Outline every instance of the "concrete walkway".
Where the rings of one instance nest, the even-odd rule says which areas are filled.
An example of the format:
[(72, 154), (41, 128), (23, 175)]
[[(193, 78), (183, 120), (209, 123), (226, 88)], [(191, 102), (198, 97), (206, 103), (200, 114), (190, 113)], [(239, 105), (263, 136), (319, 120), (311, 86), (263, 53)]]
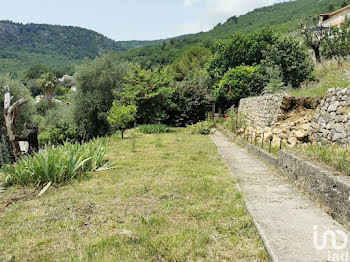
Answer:
[[(216, 132), (212, 137), (224, 159), (230, 167), (233, 175), (236, 178), (239, 188), (243, 194), (249, 211), (253, 217), (257, 228), (264, 241), (273, 261), (285, 262), (342, 261), (350, 261), (350, 252), (349, 243), (343, 240), (350, 239), (350, 235), (343, 227), (324, 212), (314, 203), (296, 189), (278, 173), (250, 154), (244, 149), (232, 142), (220, 132)], [(327, 240), (322, 244), (324, 234)], [(342, 249), (342, 245), (347, 246)]]

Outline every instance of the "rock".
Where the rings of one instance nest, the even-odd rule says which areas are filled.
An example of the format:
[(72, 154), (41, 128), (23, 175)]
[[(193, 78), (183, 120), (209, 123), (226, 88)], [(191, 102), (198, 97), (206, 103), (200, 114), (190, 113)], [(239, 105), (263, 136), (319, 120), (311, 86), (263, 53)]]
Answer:
[[(331, 104), (328, 108), (328, 112), (333, 112), (337, 111), (338, 107), (340, 104), (338, 101), (335, 101), (335, 102)], [(333, 95), (332, 99), (335, 98)]]
[(291, 147), (295, 147), (298, 143), (299, 142), (297, 138), (293, 137), (290, 137), (287, 142), (289, 143), (287, 144)]
[(342, 134), (338, 133), (335, 133), (332, 138), (332, 141), (335, 142), (340, 139), (344, 138)]
[(274, 146), (279, 147), (280, 145), (281, 140), (278, 136), (274, 136), (272, 142), (272, 146)]
[(267, 132), (266, 134), (265, 132), (264, 139), (265, 143), (266, 142), (270, 140), (272, 137), (273, 139), (273, 133), (271, 132)]
[(289, 136), (287, 134), (283, 133), (281, 134), (279, 134), (279, 138), (286, 140), (288, 140)]
[(301, 125), (301, 128), (307, 131), (310, 127), (310, 123), (306, 124)]
[(302, 130), (295, 130), (297, 131), (293, 131), (293, 135), (296, 139), (300, 141), (305, 140), (303, 139), (307, 136), (307, 132), (305, 130), (301, 131)]

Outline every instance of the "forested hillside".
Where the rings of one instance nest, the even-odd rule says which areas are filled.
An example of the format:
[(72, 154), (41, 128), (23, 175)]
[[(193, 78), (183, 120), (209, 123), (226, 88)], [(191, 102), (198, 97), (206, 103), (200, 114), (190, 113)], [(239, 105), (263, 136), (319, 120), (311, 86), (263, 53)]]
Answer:
[[(30, 66), (36, 64), (46, 64), (51, 67), (60, 69), (60, 71), (69, 71), (84, 58), (94, 59), (100, 52), (109, 51), (115, 51), (119, 52), (142, 47), (159, 45), (171, 39), (147, 41), (122, 41), (118, 42), (108, 38), (94, 31), (78, 27), (41, 24), (26, 24), (16, 23), (9, 21), (0, 21), (0, 71), (5, 72), (17, 72), (26, 69)], [(173, 39), (183, 39), (189, 36), (181, 36)]]
[(180, 36), (164, 40), (144, 41), (126, 41), (116, 42), (96, 32), (79, 27), (37, 24), (23, 24), (6, 21), (0, 21), (0, 72), (19, 72), (35, 64), (44, 64), (68, 72), (85, 57), (94, 58), (102, 51), (116, 51), (123, 52), (122, 57), (127, 60), (138, 63), (144, 68), (162, 67), (172, 63), (183, 54), (186, 49), (196, 44), (201, 44), (209, 49), (216, 40), (227, 39), (235, 32), (251, 32), (269, 25), (279, 32), (290, 32), (297, 29), (299, 20), (309, 16), (316, 16), (321, 13), (335, 10), (347, 4), (347, 0), (297, 0), (260, 8), (239, 17), (234, 16), (228, 19), (226, 23), (217, 25), (212, 31), (195, 34)]
[(0, 21), (0, 56), (1, 60), (0, 67), (0, 71), (9, 71), (25, 69), (29, 65), (43, 63), (53, 66), (60, 67), (64, 66), (66, 67), (81, 60), (85, 57), (92, 58), (96, 57), (100, 51), (107, 50), (120, 51), (121, 47), (118, 43), (104, 36), (93, 31), (77, 27), (67, 26), (33, 24), (25, 24), (15, 23), (8, 21)]
[(181, 41), (177, 40), (173, 40), (166, 45), (154, 46), (130, 50), (122, 55), (130, 61), (140, 63), (143, 67), (148, 68), (159, 66), (164, 66), (172, 62), (182, 55), (184, 51), (190, 46), (196, 44), (201, 44), (206, 47), (210, 47), (218, 40), (222, 40), (229, 39), (235, 32), (249, 33), (263, 28), (267, 26), (271, 27), (278, 32), (284, 33), (293, 32), (299, 28), (299, 21), (311, 16), (316, 17), (321, 13), (331, 12), (347, 5), (350, 4), (349, 0), (297, 0), (295, 1), (290, 1), (256, 9), (242, 16), (233, 16), (227, 20), (224, 24), (219, 24), (209, 31), (196, 34), (191, 37)]

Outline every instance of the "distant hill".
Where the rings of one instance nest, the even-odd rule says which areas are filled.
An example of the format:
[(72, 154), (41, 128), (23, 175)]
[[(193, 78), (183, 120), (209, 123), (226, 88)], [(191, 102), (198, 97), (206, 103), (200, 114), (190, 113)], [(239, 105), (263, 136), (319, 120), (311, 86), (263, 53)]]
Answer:
[(144, 67), (164, 66), (171, 63), (189, 47), (195, 44), (201, 44), (209, 48), (217, 39), (228, 39), (234, 32), (241, 32), (245, 33), (260, 29), (267, 25), (281, 32), (289, 32), (296, 31), (299, 20), (311, 16), (316, 16), (320, 13), (333, 11), (347, 4), (349, 0), (297, 0), (277, 4), (257, 9), (239, 17), (233, 16), (223, 24), (219, 24), (208, 32), (180, 36), (163, 40), (145, 41), (123, 41), (117, 42), (91, 30), (78, 27), (40, 24), (24, 24), (7, 21), (0, 21), (0, 71), (11, 72), (18, 72), (27, 68), (32, 65), (41, 63), (67, 71), (75, 64), (80, 62), (85, 57), (94, 59), (100, 52), (109, 51), (123, 52), (122, 56), (127, 60), (139, 63)]
[[(172, 62), (178, 57), (182, 55), (187, 48), (195, 44), (201, 44), (209, 48), (215, 41), (228, 39), (236, 32), (248, 33), (253, 31), (262, 29), (263, 27), (270, 26), (275, 30), (282, 33), (286, 33), (295, 32), (298, 36), (297, 32), (299, 28), (299, 21), (311, 16), (316, 17), (321, 13), (327, 13), (339, 9), (345, 5), (350, 4), (350, 0), (295, 0), (276, 4), (256, 9), (239, 17), (233, 16), (224, 23), (216, 26), (211, 30), (207, 32), (202, 32), (191, 36), (181, 41), (169, 41), (166, 46), (151, 46), (127, 51), (122, 55), (127, 59), (139, 63), (145, 67), (164, 66)], [(176, 40), (181, 40), (181, 37)]]
[(251, 32), (262, 28), (266, 26), (269, 26), (281, 32), (290, 32), (298, 29), (300, 19), (304, 19), (309, 16), (317, 17), (321, 13), (333, 11), (344, 6), (345, 5), (350, 4), (349, 0), (294, 0), (292, 1), (288, 1), (256, 9), (243, 15), (238, 17), (234, 16), (230, 18), (223, 24), (219, 24), (213, 29), (208, 32), (204, 33), (199, 36), (200, 39), (208, 39), (215, 38), (226, 39), (236, 32)]
[(11, 72), (17, 72), (27, 68), (32, 65), (42, 63), (55, 67), (66, 69), (79, 62), (84, 58), (95, 58), (100, 52), (109, 51), (125, 51), (134, 48), (160, 44), (165, 40), (147, 41), (130, 41), (118, 42), (108, 38), (94, 31), (78, 27), (41, 24), (28, 24), (16, 23), (9, 21), (0, 21), (0, 71)]
[(99, 52), (104, 50), (121, 51), (121, 45), (104, 36), (93, 31), (78, 27), (38, 24), (26, 24), (16, 23), (9, 21), (0, 21), (0, 71), (19, 71), (27, 67), (32, 64), (41, 63), (45, 63), (51, 66), (68, 66), (83, 59), (84, 57), (93, 58), (97, 56)]

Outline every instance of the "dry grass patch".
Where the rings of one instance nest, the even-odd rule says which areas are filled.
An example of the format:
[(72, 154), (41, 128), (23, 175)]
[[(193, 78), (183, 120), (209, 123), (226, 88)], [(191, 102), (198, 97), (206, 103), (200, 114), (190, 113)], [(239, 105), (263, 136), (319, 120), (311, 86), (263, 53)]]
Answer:
[[(181, 128), (171, 133), (155, 135), (138, 135), (135, 139), (126, 139), (112, 138), (108, 150), (109, 159), (116, 164), (116, 169), (99, 173), (94, 173), (91, 178), (80, 181), (74, 181), (70, 184), (59, 188), (52, 188), (42, 196), (19, 201), (5, 208), (0, 215), (0, 234), (3, 241), (0, 241), (0, 261), (247, 261), (268, 261), (267, 253), (250, 217), (247, 212), (241, 193), (237, 191), (233, 179), (209, 136), (186, 135)], [(6, 191), (3, 196), (4, 202), (9, 196)]]

